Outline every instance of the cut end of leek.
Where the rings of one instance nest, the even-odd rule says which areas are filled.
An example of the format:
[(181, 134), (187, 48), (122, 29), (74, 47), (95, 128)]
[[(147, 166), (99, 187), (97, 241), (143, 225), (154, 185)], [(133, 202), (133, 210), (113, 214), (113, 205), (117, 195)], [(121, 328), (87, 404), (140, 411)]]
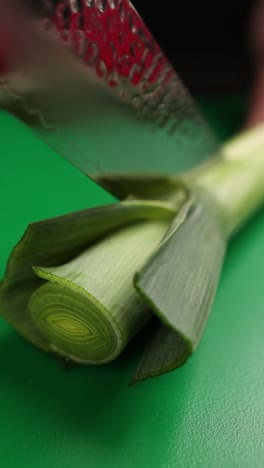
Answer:
[(122, 350), (124, 345), (122, 335), (116, 323), (110, 315), (99, 302), (91, 296), (77, 291), (74, 291), (72, 287), (53, 283), (46, 283), (35, 292), (32, 297), (29, 305), (31, 316), (36, 326), (49, 343), (52, 351), (71, 360), (80, 364), (87, 364), (94, 365), (103, 364), (111, 361), (117, 357)]
[(104, 364), (110, 362), (119, 356), (126, 345), (151, 317), (151, 312), (149, 308), (136, 292), (133, 286), (133, 278), (136, 271), (140, 269), (149, 256), (162, 239), (169, 225), (168, 220), (155, 220), (127, 226), (99, 241), (64, 265), (53, 267), (37, 267), (33, 268), (35, 275), (47, 282), (41, 286), (30, 296), (29, 309), (30, 316), (36, 328), (49, 344), (49, 349), (57, 354), (80, 364)]

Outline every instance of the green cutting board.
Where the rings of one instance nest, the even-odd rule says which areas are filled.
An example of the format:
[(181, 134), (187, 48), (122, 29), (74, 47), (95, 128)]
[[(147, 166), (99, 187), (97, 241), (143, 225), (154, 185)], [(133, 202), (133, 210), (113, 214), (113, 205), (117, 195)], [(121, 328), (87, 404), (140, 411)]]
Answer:
[[(67, 372), (54, 360), (36, 349), (19, 337), (4, 321), (0, 320), (0, 468), (123, 468), (142, 467), (165, 468), (203, 468), (264, 467), (264, 213), (258, 215), (230, 246), (216, 300), (202, 341), (196, 353), (183, 368), (170, 374), (130, 387), (126, 386), (137, 362), (137, 349), (141, 345), (137, 341), (113, 364), (98, 368), (81, 368)], [(111, 197), (37, 140), (29, 131), (5, 114), (0, 114), (0, 199), (1, 215), (0, 238), (0, 277), (3, 273), (10, 250), (22, 234), (28, 222), (113, 201)], [(238, 126), (242, 104), (240, 100), (228, 97), (203, 101), (205, 111), (221, 138), (227, 138)]]

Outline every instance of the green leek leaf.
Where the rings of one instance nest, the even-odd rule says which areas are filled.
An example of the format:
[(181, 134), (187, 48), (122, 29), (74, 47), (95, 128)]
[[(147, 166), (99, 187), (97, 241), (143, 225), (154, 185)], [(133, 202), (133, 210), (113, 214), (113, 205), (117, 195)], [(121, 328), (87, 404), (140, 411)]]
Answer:
[(138, 292), (155, 312), (164, 325), (157, 326), (150, 341), (147, 346), (140, 363), (133, 378), (132, 383), (173, 370), (183, 364), (196, 348), (200, 340), (210, 313), (221, 271), (226, 248), (226, 243), (215, 215), (205, 203), (199, 202), (195, 204), (188, 203), (182, 210), (181, 218), (176, 217), (166, 237), (136, 276), (135, 283)]

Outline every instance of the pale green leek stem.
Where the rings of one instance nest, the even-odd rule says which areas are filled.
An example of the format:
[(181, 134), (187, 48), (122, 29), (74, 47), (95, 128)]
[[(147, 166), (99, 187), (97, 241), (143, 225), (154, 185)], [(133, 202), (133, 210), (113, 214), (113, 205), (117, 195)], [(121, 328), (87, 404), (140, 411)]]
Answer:
[(210, 164), (197, 174), (194, 184), (200, 189), (206, 193), (216, 201), (219, 208), (219, 214), (222, 219), (224, 231), (227, 238), (231, 237), (254, 213), (264, 203), (264, 125), (259, 126), (244, 133), (222, 147), (222, 158), (217, 158), (214, 164)]

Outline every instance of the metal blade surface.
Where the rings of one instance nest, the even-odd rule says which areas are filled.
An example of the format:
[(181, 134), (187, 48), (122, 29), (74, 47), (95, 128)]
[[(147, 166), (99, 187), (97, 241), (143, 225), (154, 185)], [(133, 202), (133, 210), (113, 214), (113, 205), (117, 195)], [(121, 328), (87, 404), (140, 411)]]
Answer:
[(126, 0), (83, 0), (53, 1), (0, 0), (0, 74), (0, 106), (12, 113), (28, 125), (55, 150), (90, 177), (113, 175), (168, 174), (184, 171), (215, 154), (218, 148), (218, 143), (196, 106), (193, 100), (130, 1)]

